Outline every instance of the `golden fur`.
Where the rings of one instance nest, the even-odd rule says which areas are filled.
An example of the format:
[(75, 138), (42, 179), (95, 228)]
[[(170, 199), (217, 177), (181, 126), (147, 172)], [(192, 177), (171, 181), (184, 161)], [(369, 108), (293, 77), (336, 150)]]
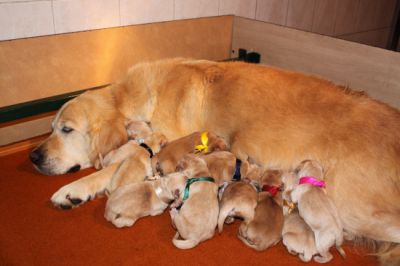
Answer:
[[(172, 59), (139, 64), (130, 69), (125, 79), (107, 88), (88, 92), (67, 103), (58, 113), (53, 123), (53, 134), (36, 151), (44, 158), (35, 164), (41, 172), (47, 174), (63, 174), (77, 164), (84, 168), (92, 165), (99, 153), (104, 154), (127, 141), (125, 126), (128, 120), (150, 121), (154, 130), (164, 133), (168, 139), (176, 139), (196, 131), (213, 131), (228, 141), (234, 154), (244, 161), (248, 159), (265, 167), (289, 170), (305, 159), (319, 160), (326, 170), (327, 194), (334, 202), (338, 209), (340, 218), (347, 232), (380, 241), (400, 243), (400, 137), (400, 112), (365, 95), (352, 93), (327, 81), (314, 77), (264, 66), (237, 62), (227, 62), (219, 63), (201, 60)], [(83, 182), (70, 186), (66, 185), (54, 204), (74, 204), (66, 197), (71, 194), (83, 201), (93, 192), (92, 187), (99, 188), (106, 177), (99, 178), (95, 175)], [(68, 125), (75, 130), (67, 134), (62, 132), (63, 125)]]

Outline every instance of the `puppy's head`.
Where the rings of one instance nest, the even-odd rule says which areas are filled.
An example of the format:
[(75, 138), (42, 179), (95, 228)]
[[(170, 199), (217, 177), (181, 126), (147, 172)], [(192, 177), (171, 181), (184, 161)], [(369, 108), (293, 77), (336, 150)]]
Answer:
[(203, 160), (200, 156), (193, 154), (187, 154), (179, 161), (178, 162), (176, 167), (176, 171), (179, 171), (183, 173), (190, 178), (195, 177), (202, 175), (210, 175), (207, 165), (204, 159)]
[(36, 148), (30, 153), (30, 158), (35, 167), (42, 173), (48, 175), (52, 175), (63, 174), (67, 172), (77, 171), (82, 168), (86, 168), (92, 166), (98, 158), (99, 154), (104, 155), (127, 141), (127, 135), (123, 119), (115, 110), (109, 100), (105, 96), (102, 97), (94, 92), (87, 92), (65, 104), (57, 114), (52, 124), (52, 134)]
[(128, 135), (129, 138), (134, 139), (138, 138), (143, 139), (149, 138), (152, 134), (152, 130), (149, 123), (142, 121), (130, 121), (126, 127), (126, 128)]
[(303, 160), (299, 165), (294, 171), (294, 172), (298, 177), (299, 178), (305, 176), (312, 176), (322, 180), (324, 177), (324, 170), (321, 164), (318, 162), (314, 160)]
[(216, 133), (209, 132), (208, 135), (208, 144), (209, 150), (210, 152), (215, 151), (221, 151), (228, 150), (228, 145), (224, 138), (221, 137), (215, 134)]
[(279, 187), (282, 183), (282, 171), (278, 170), (275, 170), (269, 169), (265, 171), (261, 178), (261, 184), (264, 185), (278, 186)]

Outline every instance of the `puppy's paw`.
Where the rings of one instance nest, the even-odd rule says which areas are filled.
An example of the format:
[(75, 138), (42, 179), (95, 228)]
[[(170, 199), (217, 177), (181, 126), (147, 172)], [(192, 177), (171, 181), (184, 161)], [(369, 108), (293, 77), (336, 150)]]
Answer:
[(92, 195), (89, 189), (83, 184), (75, 183), (71, 183), (59, 189), (51, 198), (52, 203), (57, 207), (64, 209), (70, 209), (78, 206), (93, 198), (96, 195)]

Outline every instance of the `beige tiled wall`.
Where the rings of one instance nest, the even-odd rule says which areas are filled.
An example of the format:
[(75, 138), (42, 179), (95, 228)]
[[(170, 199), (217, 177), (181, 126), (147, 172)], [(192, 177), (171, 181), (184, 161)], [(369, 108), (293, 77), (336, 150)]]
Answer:
[(386, 47), (390, 34), (394, 12), (397, 0), (39, 0), (0, 0), (0, 40), (5, 40), (86, 30), (183, 19), (232, 14), (243, 17), (259, 20), (303, 30), (363, 43), (380, 47)]

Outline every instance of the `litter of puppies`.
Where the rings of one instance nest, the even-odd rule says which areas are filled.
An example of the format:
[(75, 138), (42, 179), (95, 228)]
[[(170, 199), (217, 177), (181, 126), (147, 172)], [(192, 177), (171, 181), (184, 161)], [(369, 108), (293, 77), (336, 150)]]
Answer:
[[(341, 246), (343, 242), (343, 228), (335, 206), (327, 196), (325, 191), (324, 170), (317, 161), (306, 158), (294, 169), (264, 169), (253, 163), (238, 160), (230, 151), (226, 141), (212, 132), (195, 132), (183, 138), (168, 142), (163, 134), (151, 131), (150, 126), (144, 122), (132, 121), (127, 125), (127, 132), (130, 139), (126, 144), (99, 159), (98, 167), (105, 167), (119, 163), (119, 168), (114, 176), (113, 181), (106, 192), (108, 196), (105, 213), (105, 218), (117, 227), (131, 226), (140, 218), (151, 215), (159, 215), (169, 207), (172, 225), (177, 231), (171, 242), (180, 249), (193, 248), (201, 242), (213, 238), (216, 228), (223, 234), (223, 226), (233, 222), (237, 217), (242, 220), (237, 236), (246, 246), (262, 252), (282, 240), (290, 254), (299, 256), (302, 261), (307, 262), (313, 259), (319, 263), (329, 262), (333, 256), (329, 251), (334, 245), (343, 258), (345, 254)], [(131, 176), (119, 176), (117, 172), (129, 163), (132, 170)]]

